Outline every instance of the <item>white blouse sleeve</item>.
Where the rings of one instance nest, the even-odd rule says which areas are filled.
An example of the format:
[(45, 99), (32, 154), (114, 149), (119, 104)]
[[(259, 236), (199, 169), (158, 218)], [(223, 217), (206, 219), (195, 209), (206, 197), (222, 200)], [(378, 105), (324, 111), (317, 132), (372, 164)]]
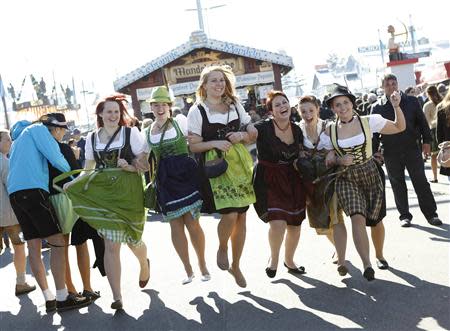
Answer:
[(144, 152), (145, 152), (146, 148), (145, 147), (146, 143), (144, 138), (140, 131), (139, 131), (136, 126), (131, 128), (130, 139), (130, 143), (132, 151), (134, 155), (138, 155)]
[(174, 119), (177, 123), (184, 136), (187, 136), (188, 134), (188, 122), (187, 117), (182, 114), (178, 114)]
[(240, 103), (238, 101), (236, 104), (236, 110), (239, 114), (241, 125), (245, 125), (251, 122), (251, 118)]
[(384, 127), (387, 121), (387, 119), (386, 119), (379, 114), (374, 114), (366, 116), (369, 118), (369, 125), (372, 132), (380, 132)]
[(147, 136), (151, 131), (151, 126), (148, 127), (142, 130), (141, 134), (143, 137), (144, 141), (144, 145), (145, 149), (144, 152), (146, 153), (150, 153), (150, 148), (147, 140)]
[(323, 147), (324, 148), (328, 150), (332, 150), (334, 149), (330, 138), (325, 132), (322, 132), (320, 136), (320, 143)]
[(91, 132), (89, 132), (86, 137), (85, 150), (85, 159), (88, 160), (94, 160), (93, 148), (92, 143), (92, 135), (95, 134), (95, 131)]
[(187, 125), (188, 131), (198, 135), (201, 136), (202, 132), (202, 117), (199, 109), (198, 108), (196, 104), (194, 104), (190, 109), (188, 113), (187, 120)]

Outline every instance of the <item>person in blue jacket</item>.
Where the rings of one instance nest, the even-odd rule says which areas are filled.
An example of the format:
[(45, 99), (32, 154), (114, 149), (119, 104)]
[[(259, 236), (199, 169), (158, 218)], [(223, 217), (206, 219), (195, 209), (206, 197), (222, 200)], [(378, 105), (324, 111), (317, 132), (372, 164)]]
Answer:
[[(40, 117), (38, 122), (19, 121), (12, 127), (11, 132), (13, 142), (10, 154), (10, 170), (7, 182), (7, 188), (12, 207), (22, 229), (23, 235), (28, 244), (30, 265), (34, 276), (43, 293), (46, 303), (47, 313), (58, 309), (58, 312), (70, 309), (84, 307), (92, 301), (85, 298), (69, 297), (65, 282), (65, 266), (64, 241), (57, 218), (49, 200), (49, 179), (48, 162), (60, 171), (65, 172), (69, 171), (70, 167), (62, 154), (56, 141), (50, 133), (49, 126), (65, 131), (68, 127), (63, 113), (51, 113)], [(47, 283), (46, 273), (41, 256), (41, 241), (45, 238), (51, 248), (51, 258), (50, 263), (56, 289), (56, 300)]]

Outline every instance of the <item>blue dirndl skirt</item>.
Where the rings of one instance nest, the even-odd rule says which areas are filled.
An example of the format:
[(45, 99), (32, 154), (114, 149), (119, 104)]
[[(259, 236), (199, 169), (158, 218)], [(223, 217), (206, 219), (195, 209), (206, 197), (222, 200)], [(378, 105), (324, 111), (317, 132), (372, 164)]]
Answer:
[(157, 177), (157, 200), (165, 221), (169, 221), (190, 212), (194, 218), (198, 218), (200, 214), (200, 210), (202, 205), (202, 200), (199, 189), (198, 171), (197, 162), (193, 159), (186, 155), (163, 157), (159, 163)]

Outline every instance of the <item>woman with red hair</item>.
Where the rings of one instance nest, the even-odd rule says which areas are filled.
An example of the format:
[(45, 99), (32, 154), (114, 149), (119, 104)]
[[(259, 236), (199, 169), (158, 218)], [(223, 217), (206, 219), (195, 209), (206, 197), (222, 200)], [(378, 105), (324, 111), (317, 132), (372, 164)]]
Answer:
[(294, 167), (293, 162), (299, 157), (299, 147), (303, 142), (303, 136), (300, 129), (291, 119), (291, 109), (288, 98), (283, 92), (271, 90), (267, 96), (266, 107), (271, 117), (255, 124), (258, 134), (257, 142), (258, 162), (254, 171), (254, 188), (256, 195), (255, 209), (261, 220), (269, 224), (269, 241), (271, 256), (265, 271), (269, 278), (275, 277), (277, 271), (280, 249), (284, 239), (285, 243), (284, 265), (290, 273), (299, 274), (305, 273), (305, 268), (294, 263), (294, 255), (299, 242), (301, 225), (305, 217), (306, 191), (301, 175)]
[(97, 230), (99, 234), (105, 241), (105, 254), (104, 261), (107, 277), (113, 293), (114, 301), (110, 308), (117, 309), (122, 309), (122, 299), (120, 287), (121, 268), (120, 261), (120, 253), (121, 243), (126, 243), (138, 259), (140, 266), (139, 284), (141, 288), (145, 287), (150, 277), (150, 266), (147, 257), (147, 248), (141, 239), (146, 218), (143, 203), (143, 190), (142, 177), (137, 173), (137, 169), (132, 163), (135, 158), (145, 157), (145, 140), (136, 127), (130, 127), (133, 118), (128, 114), (124, 102), (126, 97), (120, 93), (106, 98), (97, 105), (96, 112), (98, 129), (88, 134), (86, 139), (85, 156), (86, 160), (85, 171), (80, 177), (64, 186), (73, 203), (75, 210), (79, 216)]

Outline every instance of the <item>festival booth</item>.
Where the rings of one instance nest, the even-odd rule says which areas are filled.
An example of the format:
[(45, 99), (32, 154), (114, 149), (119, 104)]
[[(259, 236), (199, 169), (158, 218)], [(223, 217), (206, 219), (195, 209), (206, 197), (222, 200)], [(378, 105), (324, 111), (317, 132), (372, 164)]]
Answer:
[(174, 105), (186, 111), (195, 100), (195, 91), (198, 85), (201, 72), (204, 67), (212, 65), (229, 65), (236, 76), (236, 88), (239, 96), (242, 101), (249, 99), (250, 103), (256, 103), (252, 107), (265, 98), (268, 92), (273, 88), (282, 90), (281, 77), (289, 72), (293, 67), (292, 58), (283, 54), (275, 53), (217, 40), (209, 39), (203, 31), (196, 31), (191, 34), (189, 41), (151, 61), (114, 81), (115, 90), (123, 94), (131, 95), (133, 108), (136, 116), (150, 112), (149, 105), (146, 101), (150, 96), (153, 87), (168, 84), (175, 96), (175, 101)]
[(424, 67), (422, 70), (415, 71), (416, 84), (418, 85), (426, 83), (429, 84), (435, 84), (443, 82), (447, 82), (447, 86), (450, 79), (450, 61), (445, 62)]

